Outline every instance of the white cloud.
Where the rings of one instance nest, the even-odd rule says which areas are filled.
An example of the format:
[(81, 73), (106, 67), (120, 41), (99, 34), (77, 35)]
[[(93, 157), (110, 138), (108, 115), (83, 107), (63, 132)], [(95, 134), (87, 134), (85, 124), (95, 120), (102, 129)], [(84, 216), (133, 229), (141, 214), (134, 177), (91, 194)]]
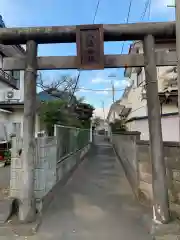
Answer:
[(105, 95), (112, 94), (112, 88), (105, 88), (105, 89), (100, 91), (96, 91), (96, 94)]
[(153, 0), (152, 5), (152, 15), (155, 11), (155, 13), (160, 12), (168, 12), (170, 9), (169, 10), (168, 5), (173, 5), (175, 4), (175, 0)]
[(79, 87), (81, 88), (77, 90), (78, 92), (85, 93), (89, 92), (90, 91), (86, 89), (83, 87)]
[(94, 89), (94, 90), (90, 88), (89, 89), (81, 86), (79, 89), (77, 87), (77, 92), (86, 93), (92, 92), (90, 93), (94, 94), (93, 93), (101, 95), (107, 95), (111, 92), (109, 91), (112, 91), (112, 88), (106, 88), (102, 89), (104, 88), (98, 90)]
[(98, 77), (93, 79), (90, 81), (94, 84), (104, 83), (105, 84), (110, 84), (112, 80), (114, 82), (114, 86), (116, 87), (120, 87), (125, 88), (123, 87), (129, 86), (130, 82), (129, 83), (129, 79), (121, 79), (123, 80), (119, 79), (115, 79), (115, 81), (112, 77), (112, 79), (109, 79)]
[(111, 81), (109, 79), (105, 79), (100, 77), (97, 77), (93, 79), (90, 81), (94, 84), (104, 83), (108, 83)]
[(108, 91), (106, 90), (102, 91), (96, 91), (96, 94), (103, 95), (108, 95)]
[(120, 80), (115, 80), (114, 82), (114, 86), (117, 87), (122, 87), (122, 88), (130, 85), (130, 83), (129, 79), (124, 79)]
[(157, 1), (162, 2), (160, 3), (164, 6), (171, 5), (175, 5), (175, 0), (159, 0)]

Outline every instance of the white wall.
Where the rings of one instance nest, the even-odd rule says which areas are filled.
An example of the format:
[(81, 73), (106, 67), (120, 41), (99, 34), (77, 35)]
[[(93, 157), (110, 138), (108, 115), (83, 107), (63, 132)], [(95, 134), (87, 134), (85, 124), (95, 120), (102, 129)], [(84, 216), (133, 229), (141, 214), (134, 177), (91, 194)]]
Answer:
[(1, 81), (0, 82), (0, 101), (4, 101), (7, 100), (6, 96), (8, 91), (13, 91), (14, 93), (14, 97), (13, 99), (17, 100), (18, 98), (19, 102), (24, 102), (24, 71), (20, 71), (20, 89), (18, 90), (12, 88), (12, 87), (5, 83)]
[(11, 119), (11, 113), (0, 111), (0, 139), (4, 139), (3, 138), (5, 139), (6, 135), (9, 136), (12, 132), (12, 126), (11, 121), (8, 120)]
[[(118, 111), (118, 105), (117, 103), (116, 109), (111, 109), (111, 113), (108, 119), (108, 121), (109, 123), (114, 122), (115, 119), (120, 119), (120, 117), (118, 113), (115, 111)], [(121, 106), (119, 106), (119, 114), (120, 112)]]
[(177, 108), (176, 104), (163, 104), (162, 107), (162, 113), (164, 114), (169, 113), (178, 112), (178, 106)]
[[(20, 133), (22, 137), (23, 135), (23, 109), (16, 109), (16, 111), (10, 114), (9, 115), (8, 121), (6, 127), (7, 125), (8, 131), (8, 133), (11, 134), (13, 130), (13, 123), (21, 123), (21, 131)], [(36, 115), (36, 120), (35, 131), (36, 133), (40, 131), (40, 121), (38, 115)]]
[(11, 90), (12, 90), (12, 87), (8, 86), (5, 82), (0, 81), (0, 90), (4, 90), (3, 91), (7, 89), (8, 91), (8, 89)]
[(20, 71), (20, 96), (21, 102), (24, 102), (24, 71)]
[(97, 131), (105, 129), (105, 131), (108, 131), (109, 127), (108, 123), (107, 123), (102, 120), (101, 122), (100, 120), (100, 125), (96, 127), (96, 129)]
[(121, 103), (123, 106), (123, 104), (127, 107), (131, 107), (132, 110), (131, 111), (128, 117), (128, 119), (132, 118), (133, 117), (147, 116), (147, 102), (146, 100), (142, 100), (141, 97), (142, 87), (132, 87), (129, 92), (128, 94), (128, 98), (124, 100), (124, 98)]
[[(163, 142), (164, 141), (179, 141), (179, 125), (178, 116), (169, 116), (167, 117), (163, 117), (161, 121), (162, 127)], [(148, 119), (145, 119), (141, 120), (136, 120), (127, 124), (128, 130), (133, 131), (137, 131), (141, 132), (141, 139), (144, 140), (149, 140), (149, 132)]]

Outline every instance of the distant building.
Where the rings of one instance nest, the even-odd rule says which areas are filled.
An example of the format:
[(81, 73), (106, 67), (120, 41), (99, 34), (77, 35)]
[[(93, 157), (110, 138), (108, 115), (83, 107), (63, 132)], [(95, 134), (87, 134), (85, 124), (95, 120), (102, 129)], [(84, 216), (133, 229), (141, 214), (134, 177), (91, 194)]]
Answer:
[[(3, 58), (6, 57), (16, 57), (14, 56), (25, 57), (25, 52), (24, 48), (19, 45), (4, 45), (0, 44), (0, 139), (2, 139), (5, 133), (1, 130), (3, 125), (6, 129), (8, 137), (12, 134), (16, 134), (22, 136), (23, 132), (23, 123), (24, 101), (24, 71), (16, 71), (12, 70), (8, 71), (4, 71), (2, 68)], [(39, 130), (39, 120), (37, 115), (36, 120), (36, 132), (40, 131)], [(3, 28), (5, 27), (5, 24), (0, 14), (0, 27)]]
[(109, 131), (109, 125), (107, 121), (103, 119), (99, 119), (99, 124), (95, 127), (95, 131), (98, 135), (99, 132), (103, 132), (107, 135)]

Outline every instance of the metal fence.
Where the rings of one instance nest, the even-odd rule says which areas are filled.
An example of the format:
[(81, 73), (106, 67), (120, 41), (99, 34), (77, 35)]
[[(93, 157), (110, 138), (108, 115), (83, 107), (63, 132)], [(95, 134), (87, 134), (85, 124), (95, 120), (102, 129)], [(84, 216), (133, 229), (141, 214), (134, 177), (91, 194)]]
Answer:
[(84, 147), (89, 143), (90, 139), (90, 130), (88, 129), (83, 129), (72, 127), (67, 126), (55, 125), (55, 134), (57, 141), (58, 150), (57, 151), (57, 161), (59, 161), (63, 158), (75, 152)]

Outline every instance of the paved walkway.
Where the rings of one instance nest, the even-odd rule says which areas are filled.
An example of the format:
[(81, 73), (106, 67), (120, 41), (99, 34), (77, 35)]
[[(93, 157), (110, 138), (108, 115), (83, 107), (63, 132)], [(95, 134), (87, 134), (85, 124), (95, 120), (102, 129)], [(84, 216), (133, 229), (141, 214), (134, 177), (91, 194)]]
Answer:
[(79, 167), (72, 177), (68, 182), (64, 188), (60, 189), (45, 216), (42, 224), (37, 235), (32, 237), (28, 237), (27, 239), (33, 239), (74, 240), (141, 240), (139, 239), (148, 240), (152, 239), (148, 233), (148, 229), (145, 223), (145, 213), (143, 208), (138, 204), (133, 195), (130, 187), (127, 181), (122, 168), (115, 156), (113, 150), (109, 145), (101, 142), (88, 157)]

